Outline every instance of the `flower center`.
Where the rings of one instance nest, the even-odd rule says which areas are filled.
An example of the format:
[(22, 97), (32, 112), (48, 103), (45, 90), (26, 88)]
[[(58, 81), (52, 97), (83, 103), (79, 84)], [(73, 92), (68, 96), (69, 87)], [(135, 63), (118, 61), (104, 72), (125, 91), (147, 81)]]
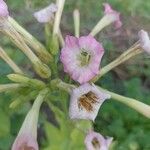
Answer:
[(95, 137), (92, 141), (93, 147), (97, 150), (101, 149), (100, 148), (100, 144), (97, 138)]
[(22, 145), (20, 150), (35, 150), (33, 147), (29, 146), (26, 145), (28, 144), (23, 144), (25, 145)]
[(89, 111), (93, 111), (93, 104), (98, 103), (98, 97), (94, 94), (96, 93), (94, 93), (90, 91), (90, 92), (87, 93), (81, 96), (78, 101), (78, 105), (79, 109), (81, 109), (82, 111), (83, 108), (87, 110), (85, 111), (91, 112)]
[(87, 66), (89, 64), (91, 57), (91, 56), (88, 52), (87, 53), (85, 49), (81, 49), (82, 52), (80, 53), (79, 57), (80, 65), (83, 66)]

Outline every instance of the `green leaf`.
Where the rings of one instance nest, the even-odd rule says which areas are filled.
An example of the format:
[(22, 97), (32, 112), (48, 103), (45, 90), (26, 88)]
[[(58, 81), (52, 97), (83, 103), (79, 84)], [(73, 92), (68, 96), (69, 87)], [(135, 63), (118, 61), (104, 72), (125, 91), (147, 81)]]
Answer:
[(5, 115), (7, 114), (5, 113), (0, 109), (0, 137), (3, 137), (7, 135), (10, 131), (10, 123), (9, 116)]
[(61, 135), (59, 128), (55, 127), (54, 125), (49, 122), (46, 122), (45, 125), (46, 136), (47, 136), (49, 142), (53, 144), (55, 143), (57, 146), (57, 143), (60, 143), (62, 139), (60, 133)]

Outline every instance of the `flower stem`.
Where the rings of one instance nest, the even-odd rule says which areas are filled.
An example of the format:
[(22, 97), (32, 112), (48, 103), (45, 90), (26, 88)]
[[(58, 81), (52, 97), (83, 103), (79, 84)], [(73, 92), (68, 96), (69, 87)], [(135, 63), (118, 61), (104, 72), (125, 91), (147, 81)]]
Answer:
[(143, 51), (139, 46), (139, 44), (137, 44), (133, 46), (127, 50), (116, 59), (104, 67), (99, 71), (98, 75), (95, 76), (91, 81), (91, 82), (95, 82), (108, 72), (114, 68), (118, 66), (131, 58), (143, 52)]
[(69, 93), (73, 90), (72, 89), (76, 87), (75, 85), (66, 83), (64, 82), (60, 79), (55, 79), (51, 81), (51, 85), (65, 91)]
[(8, 19), (10, 24), (22, 35), (24, 39), (29, 45), (30, 46), (32, 47), (35, 52), (43, 62), (47, 63), (53, 61), (53, 57), (52, 56), (40, 42), (27, 31), (12, 18), (10, 16)]
[(23, 74), (22, 70), (18, 67), (15, 63), (7, 54), (2, 48), (1, 46), (0, 48), (0, 57), (11, 67), (14, 72), (19, 74)]
[(23, 130), (27, 129), (33, 133), (30, 133), (36, 140), (37, 136), (37, 124), (38, 122), (39, 112), (41, 105), (43, 102), (45, 98), (48, 93), (49, 90), (47, 88), (45, 89), (44, 89), (41, 91), (39, 93), (32, 106), (32, 107), (28, 113), (20, 130), (19, 133), (20, 135), (23, 131), (25, 132), (27, 132)]
[(60, 29), (59, 25), (60, 27), (60, 22), (62, 14), (62, 13), (64, 6), (65, 0), (57, 0), (57, 4), (56, 4), (58, 8), (58, 9), (55, 16), (54, 26), (52, 27), (54, 27), (53, 30), (53, 35), (58, 35), (59, 33), (59, 27)]
[(11, 41), (21, 49), (23, 53), (27, 56), (32, 63), (33, 66), (36, 72), (40, 77), (45, 78), (49, 78), (51, 75), (51, 71), (50, 69), (46, 64), (42, 63), (40, 59), (34, 54), (30, 48), (25, 42), (23, 38), (9, 22), (6, 23), (8, 23), (7, 26), (10, 29), (8, 30), (9, 29), (4, 29), (2, 32), (8, 36), (9, 38), (10, 36)]
[(136, 100), (137, 99), (130, 98), (114, 93), (102, 88), (98, 86), (97, 86), (99, 89), (109, 94), (110, 94), (112, 99), (120, 102), (132, 108), (143, 115), (148, 118), (150, 118), (150, 106), (141, 102)]
[(60, 29), (59, 28), (59, 32), (58, 36), (61, 47), (63, 47), (65, 43), (64, 40), (63, 36)]
[(75, 9), (73, 13), (74, 22), (75, 36), (78, 37), (80, 36), (80, 14), (78, 9)]
[(94, 36), (99, 33), (102, 29), (114, 22), (114, 17), (110, 15), (106, 15), (104, 16), (103, 16), (95, 26), (90, 33), (90, 35)]

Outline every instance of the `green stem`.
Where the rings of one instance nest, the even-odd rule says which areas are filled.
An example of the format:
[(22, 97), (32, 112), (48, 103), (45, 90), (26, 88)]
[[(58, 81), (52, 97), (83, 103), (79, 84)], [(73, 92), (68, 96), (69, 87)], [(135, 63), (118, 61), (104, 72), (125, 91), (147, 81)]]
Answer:
[(80, 14), (78, 9), (75, 9), (73, 13), (74, 22), (75, 36), (78, 37), (80, 36)]
[(17, 66), (13, 60), (9, 57), (5, 51), (5, 50), (2, 49), (2, 47), (0, 47), (0, 57), (11, 67), (14, 72), (19, 74), (23, 74), (22, 70)]
[(46, 46), (49, 50), (51, 36), (53, 36), (51, 34), (52, 30), (51, 32), (52, 25), (50, 23), (46, 23), (45, 26), (45, 38), (46, 42)]
[(99, 71), (98, 75), (97, 75), (90, 81), (92, 82), (96, 82), (98, 80), (107, 73), (114, 68), (118, 66), (131, 58), (132, 58), (137, 55), (143, 52), (143, 51), (144, 50), (140, 49), (139, 44), (134, 45), (136, 46), (130, 48), (127, 50), (117, 58), (113, 61), (104, 67)]
[(137, 99), (130, 98), (114, 93), (102, 88), (97, 86), (99, 89), (109, 94), (110, 94), (112, 99), (120, 102), (132, 108), (143, 115), (148, 118), (150, 118), (150, 106), (141, 102), (136, 100)]
[(41, 43), (27, 31), (12, 18), (10, 16), (8, 19), (12, 26), (22, 35), (24, 39), (33, 49), (37, 54), (40, 58), (40, 59), (46, 63), (48, 62), (52, 62), (53, 60), (53, 59), (52, 55), (48, 52), (47, 51), (43, 44)]

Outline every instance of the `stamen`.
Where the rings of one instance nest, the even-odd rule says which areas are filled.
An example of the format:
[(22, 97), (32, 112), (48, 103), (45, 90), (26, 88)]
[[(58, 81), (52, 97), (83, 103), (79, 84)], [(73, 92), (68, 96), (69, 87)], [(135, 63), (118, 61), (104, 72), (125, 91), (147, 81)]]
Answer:
[(27, 144), (23, 144), (25, 145), (22, 145), (20, 150), (34, 150), (34, 148), (30, 146), (27, 146)]
[(92, 143), (95, 149), (99, 149), (100, 148), (100, 144), (97, 138), (95, 137), (92, 141)]
[(88, 65), (89, 62), (91, 57), (89, 53), (85, 51), (87, 50), (83, 49), (82, 50), (82, 51), (79, 57), (81, 63), (79, 64), (82, 66)]
[(90, 91), (90, 92), (87, 93), (83, 95), (79, 98), (78, 105), (79, 109), (81, 109), (82, 111), (83, 108), (87, 110), (85, 111), (90, 111), (88, 112), (93, 111), (93, 106), (92, 105), (96, 103), (98, 103), (98, 97), (94, 94), (96, 93), (94, 93)]

